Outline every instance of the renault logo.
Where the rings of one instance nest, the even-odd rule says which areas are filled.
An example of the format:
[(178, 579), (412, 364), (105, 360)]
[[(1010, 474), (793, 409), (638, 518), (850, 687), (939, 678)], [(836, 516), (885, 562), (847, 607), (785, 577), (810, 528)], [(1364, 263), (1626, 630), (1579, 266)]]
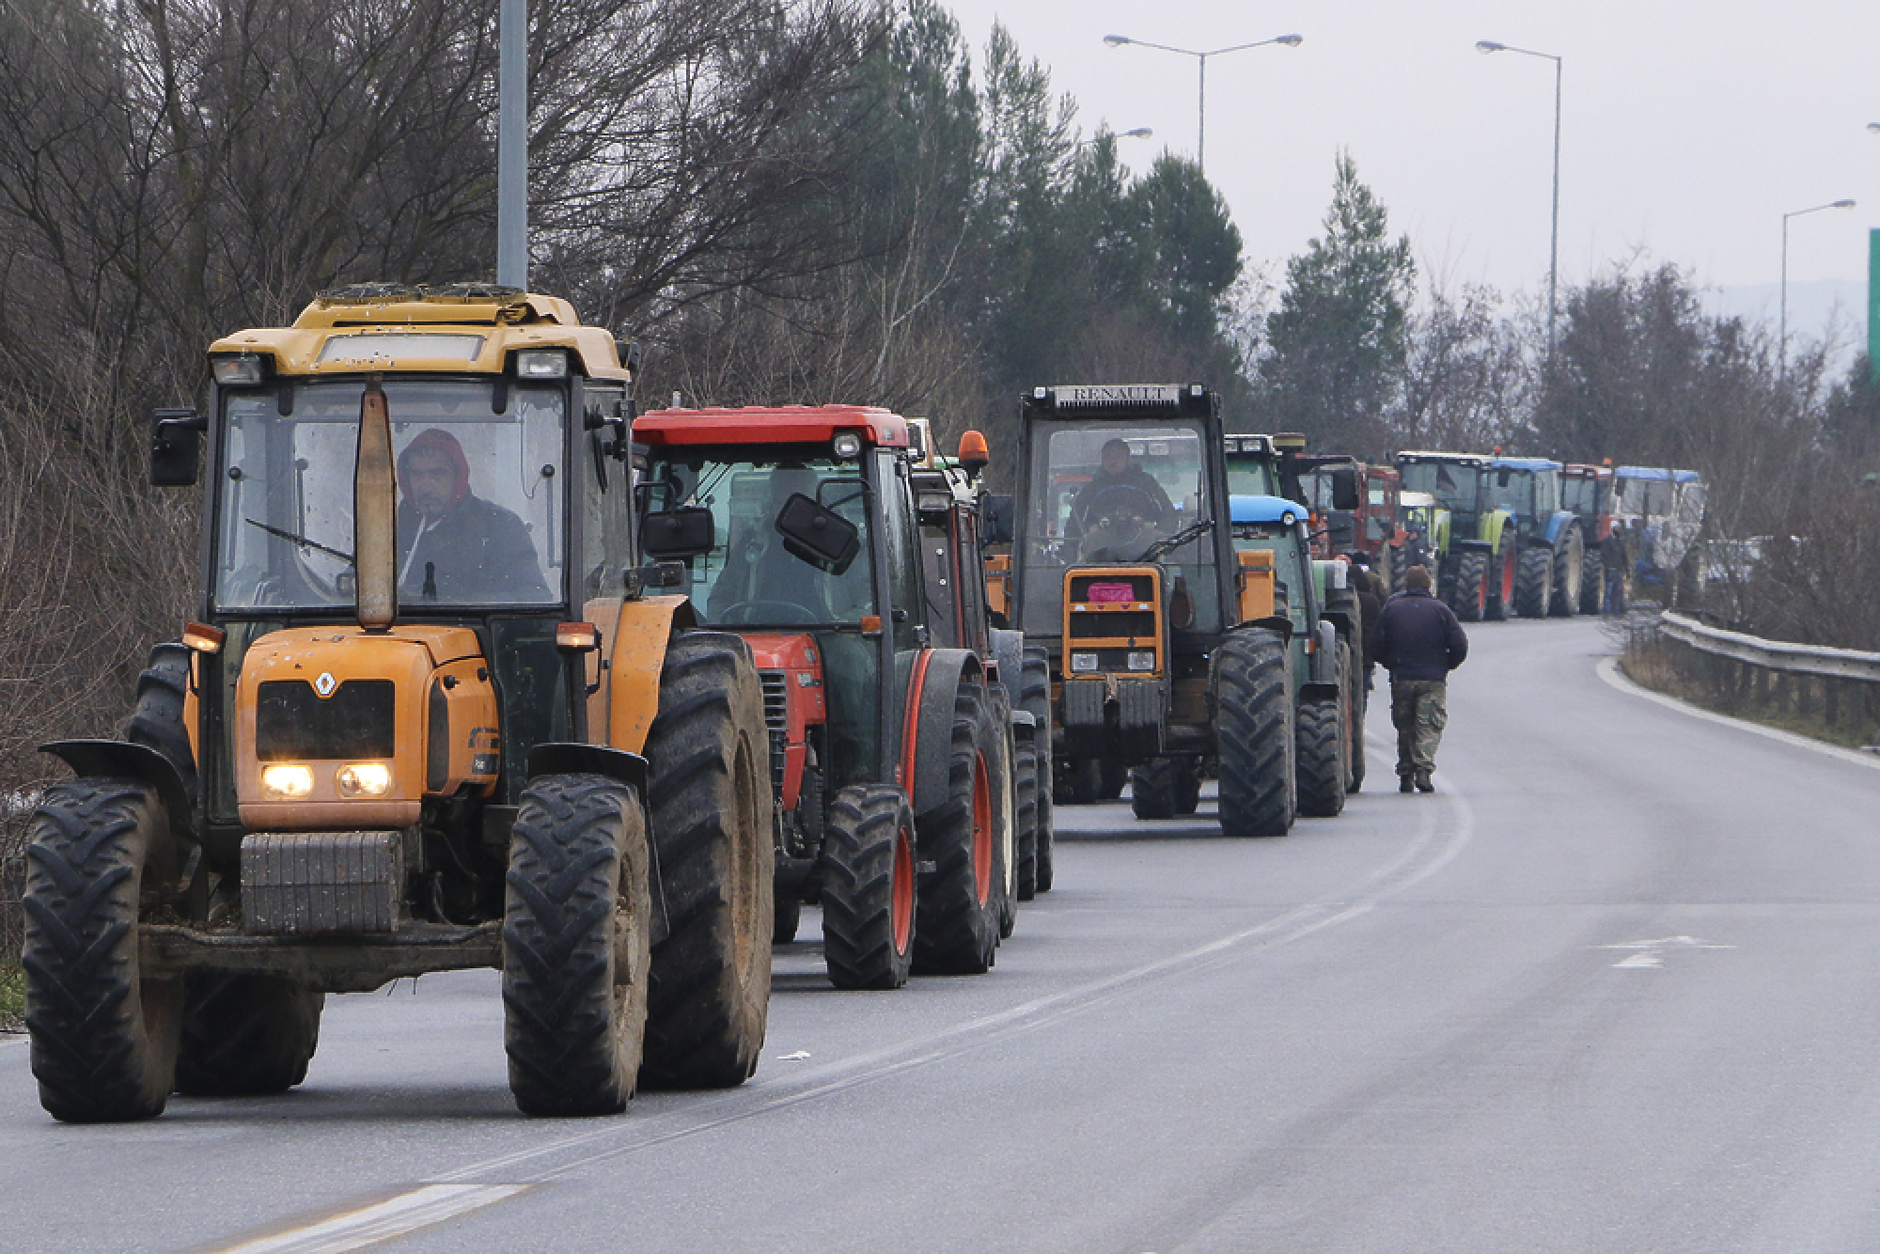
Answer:
[(314, 682), (314, 686), (319, 696), (323, 698), (330, 697), (337, 686), (337, 682), (331, 672), (322, 672)]

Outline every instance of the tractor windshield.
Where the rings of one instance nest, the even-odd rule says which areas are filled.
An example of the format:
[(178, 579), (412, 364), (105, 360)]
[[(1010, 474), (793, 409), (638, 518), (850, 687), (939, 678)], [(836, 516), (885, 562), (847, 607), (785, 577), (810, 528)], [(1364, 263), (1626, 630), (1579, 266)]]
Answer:
[[(488, 380), (391, 378), (384, 380), (400, 489), (397, 508), (399, 600), (403, 608), (545, 605), (559, 603), (565, 539), (562, 500), (565, 393), (555, 385), (511, 385), (499, 394)], [(222, 415), (222, 445), (215, 498), (216, 602), (220, 610), (330, 609), (354, 604), (353, 539), (354, 471), (363, 380), (285, 384), (266, 392), (225, 392)]]
[[(861, 469), (854, 463), (807, 457), (728, 459), (722, 449), (708, 453), (675, 448), (658, 450), (641, 484), (647, 513), (686, 507), (705, 507), (713, 514), (715, 545), (689, 561), (691, 597), (702, 623), (725, 627), (859, 626), (864, 616), (876, 614), (869, 515)], [(845, 524), (855, 530), (848, 560), (832, 559), (791, 540), (782, 529), (794, 516), (820, 522), (819, 509), (836, 517), (819, 530), (838, 533)]]
[(1473, 514), (1475, 509), (1478, 470), (1473, 466), (1442, 461), (1403, 462), (1399, 467), (1402, 490), (1428, 493), (1440, 504), (1456, 513)]
[[(1204, 468), (1204, 427), (1200, 421), (1150, 425), (1108, 421), (1041, 423), (1042, 441), (1034, 441), (1024, 541), (1027, 568), (1021, 621), (1029, 632), (1056, 635), (1061, 614), (1064, 571), (1071, 566), (1159, 561), (1173, 577), (1185, 580), (1195, 608), (1194, 629), (1205, 632), (1221, 630), (1212, 536), (1196, 525), (1216, 516)], [(1188, 539), (1172, 549), (1159, 551), (1159, 542), (1187, 535)]]
[(1532, 518), (1535, 513), (1535, 476), (1529, 471), (1504, 467), (1490, 471), (1488, 503), (1490, 509), (1505, 509), (1522, 518)]
[(1562, 477), (1563, 508), (1583, 518), (1599, 517), (1611, 512), (1610, 489), (1611, 479), (1589, 476)]

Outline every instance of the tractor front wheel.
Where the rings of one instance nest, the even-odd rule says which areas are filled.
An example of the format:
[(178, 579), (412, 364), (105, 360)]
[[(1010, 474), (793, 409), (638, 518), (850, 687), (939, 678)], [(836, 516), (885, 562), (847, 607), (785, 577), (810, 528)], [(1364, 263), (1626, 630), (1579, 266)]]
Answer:
[(187, 978), (175, 1086), (177, 1093), (194, 1096), (249, 1096), (281, 1093), (303, 1082), (316, 1046), (325, 995), (276, 976), (193, 971)]
[(1554, 573), (1554, 556), (1550, 549), (1535, 547), (1521, 551), (1517, 561), (1514, 594), (1514, 608), (1522, 617), (1543, 618), (1549, 615)]
[(1488, 569), (1487, 555), (1477, 550), (1461, 553), (1458, 562), (1454, 609), (1459, 619), (1467, 623), (1485, 619), (1487, 606), (1486, 585)]
[(1216, 730), (1219, 756), (1219, 814), (1223, 833), (1232, 837), (1284, 836), (1293, 824), (1296, 800), (1293, 698), (1288, 680), (1288, 645), (1277, 636), (1258, 627), (1233, 632), (1215, 653)]
[(918, 882), (913, 970), (921, 974), (980, 974), (991, 968), (999, 936), (997, 900), (998, 782), (987, 756), (987, 739), (983, 727), (989, 713), (982, 689), (962, 681), (953, 712), (947, 795), (940, 805), (917, 819), (920, 860), (933, 866)]
[(43, 1108), (63, 1122), (120, 1122), (149, 1118), (162, 1113), (174, 1084), (183, 996), (182, 978), (146, 978), (141, 969), (138, 927), (144, 897), (159, 898), (176, 881), (177, 861), (162, 805), (143, 784), (125, 779), (83, 779), (47, 788), (35, 812), (23, 904), (26, 923), (23, 955), (32, 1067)]
[(916, 924), (915, 822), (905, 794), (885, 784), (842, 788), (831, 803), (825, 837), (821, 896), (825, 958), (831, 983), (843, 989), (892, 989), (902, 987), (909, 977)]

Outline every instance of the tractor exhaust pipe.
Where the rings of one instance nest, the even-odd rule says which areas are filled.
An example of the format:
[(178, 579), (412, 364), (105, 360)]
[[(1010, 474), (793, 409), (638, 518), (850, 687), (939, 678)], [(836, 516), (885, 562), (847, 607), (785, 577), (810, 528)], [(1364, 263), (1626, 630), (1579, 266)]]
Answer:
[(387, 400), (379, 376), (373, 375), (362, 395), (354, 483), (354, 538), (356, 607), (359, 626), (370, 632), (386, 631), (393, 625), (397, 614), (396, 528), (396, 473)]

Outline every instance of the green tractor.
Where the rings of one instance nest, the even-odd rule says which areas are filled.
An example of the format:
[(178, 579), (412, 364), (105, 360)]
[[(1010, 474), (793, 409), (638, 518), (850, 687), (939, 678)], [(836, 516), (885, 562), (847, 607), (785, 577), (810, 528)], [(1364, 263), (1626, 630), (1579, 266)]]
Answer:
[[(1073, 798), (1091, 796), (1105, 764), (1130, 767), (1133, 809), (1140, 818), (1167, 818), (1196, 809), (1201, 772), (1214, 766), (1222, 782), (1220, 825), (1230, 835), (1280, 835), (1289, 829), (1297, 807), (1295, 705), (1300, 695), (1344, 707), (1336, 665), (1337, 630), (1323, 641), (1314, 621), (1278, 615), (1258, 591), (1272, 583), (1272, 557), (1239, 551), (1227, 524), (1230, 462), (1250, 456), (1274, 473), (1273, 445), (1263, 437), (1226, 437), (1216, 395), (1200, 384), (1040, 387), (1022, 400), (1018, 496), (1013, 509), (1010, 620), (1029, 642), (1046, 648), (1056, 689), (1053, 744), (1057, 776), (1071, 780)], [(1316, 666), (1312, 686), (1301, 691), (1290, 663), (1291, 641), (1304, 626)], [(1306, 749), (1335, 757), (1303, 768), (1334, 779), (1341, 770), (1338, 737)]]
[(1487, 489), (1492, 459), (1481, 455), (1407, 450), (1395, 458), (1401, 478), (1406, 512), (1405, 529), (1426, 537), (1418, 546), (1432, 562), (1437, 594), (1465, 621), (1500, 620), (1514, 612), (1518, 567), (1518, 532), (1508, 511), (1491, 505)]

